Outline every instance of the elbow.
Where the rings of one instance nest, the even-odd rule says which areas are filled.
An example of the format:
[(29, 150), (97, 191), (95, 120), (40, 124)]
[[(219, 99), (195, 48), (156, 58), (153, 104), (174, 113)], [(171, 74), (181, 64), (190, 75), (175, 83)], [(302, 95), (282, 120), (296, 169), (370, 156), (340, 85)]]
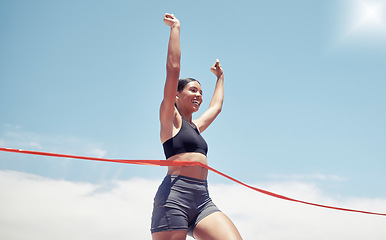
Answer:
[(167, 63), (167, 71), (170, 72), (178, 72), (179, 74), (180, 70), (180, 63), (178, 62), (173, 62), (171, 61)]
[(222, 106), (220, 106), (217, 111), (217, 115), (220, 114), (222, 110)]
[(169, 51), (167, 59), (167, 70), (174, 71), (172, 72), (178, 71), (179, 73), (180, 69), (180, 51)]
[(223, 106), (223, 101), (224, 103), (223, 99), (222, 97), (221, 102), (220, 100), (217, 108), (218, 110), (218, 114), (221, 113)]
[(213, 106), (213, 110), (215, 115), (216, 116), (220, 114), (222, 110), (222, 104), (217, 104), (219, 105)]

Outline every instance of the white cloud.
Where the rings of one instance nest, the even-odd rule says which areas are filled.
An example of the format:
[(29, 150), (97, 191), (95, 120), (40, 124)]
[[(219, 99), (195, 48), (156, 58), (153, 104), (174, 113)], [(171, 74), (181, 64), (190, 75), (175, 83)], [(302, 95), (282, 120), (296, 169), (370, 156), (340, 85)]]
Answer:
[[(103, 185), (55, 180), (13, 171), (0, 171), (0, 213), (0, 239), (18, 240), (23, 239), (72, 239), (76, 240), (121, 239), (151, 239), (149, 231), (153, 197), (161, 180), (134, 179), (110, 182)], [(242, 234), (245, 240), (264, 239), (269, 240), (287, 239), (294, 240), (311, 239), (315, 240), (322, 239), (338, 240), (345, 239), (358, 239), (381, 240), (386, 236), (386, 217), (344, 212), (326, 209), (285, 201), (261, 194), (236, 184), (210, 184), (210, 193), (215, 202), (234, 222)], [(345, 198), (335, 199), (326, 195), (314, 186), (303, 182), (280, 183), (253, 185), (281, 194), (307, 201), (344, 207), (371, 211), (386, 212), (386, 199)]]
[(89, 183), (78, 183), (66, 181), (59, 181), (16, 172), (0, 171), (1, 213), (0, 239), (77, 239), (81, 240), (92, 239), (133, 239), (134, 235), (138, 239), (149, 239), (149, 222), (151, 212), (152, 196), (156, 187), (155, 182), (142, 179), (111, 183), (111, 186), (94, 185)]
[(92, 156), (100, 158), (102, 158), (107, 155), (107, 150), (102, 149), (96, 146), (90, 145), (88, 145), (86, 149), (85, 155), (86, 154), (88, 156)]
[(329, 175), (317, 173), (312, 173), (314, 174), (294, 174), (290, 175), (280, 174), (273, 174), (269, 177), (276, 179), (283, 180), (304, 180), (302, 181), (310, 180), (329, 181), (342, 182), (347, 180), (347, 179), (341, 176), (337, 175)]
[[(386, 230), (382, 227), (386, 222), (386, 218), (377, 216), (369, 216), (362, 214), (345, 212), (310, 206), (274, 198), (251, 191), (245, 188), (241, 188), (237, 185), (224, 185), (222, 186), (215, 186), (215, 193), (213, 198), (221, 202), (221, 208), (226, 209), (242, 233), (245, 234), (245, 239), (268, 239), (272, 240), (287, 239), (299, 240), (304, 239), (322, 240), (329, 239), (333, 240), (338, 239), (383, 239), (386, 233)], [(329, 196), (325, 195), (322, 191), (311, 184), (299, 182), (283, 182), (272, 184), (259, 184), (263, 188), (285, 196), (320, 204), (357, 209), (361, 209), (386, 212), (386, 199), (353, 199), (347, 198), (335, 199)]]
[(21, 127), (9, 124), (6, 124), (0, 127), (2, 127), (1, 131), (0, 140), (0, 141), (3, 147), (21, 147), (26, 148), (41, 149), (42, 147), (40, 143), (42, 141), (42, 137), (37, 134), (31, 132), (27, 132), (23, 131)]
[(47, 151), (58, 152), (67, 152), (68, 154), (68, 149), (72, 149), (71, 150), (70, 154), (77, 155), (84, 155), (103, 158), (107, 154), (107, 150), (103, 149), (100, 144), (91, 142), (87, 139), (82, 139), (75, 136), (68, 136), (46, 135), (40, 134), (33, 132), (24, 130), (22, 127), (9, 124), (4, 124), (6, 125), (1, 126), (0, 133), (0, 143), (2, 147), (21, 149), (32, 150), (38, 151), (44, 149)]

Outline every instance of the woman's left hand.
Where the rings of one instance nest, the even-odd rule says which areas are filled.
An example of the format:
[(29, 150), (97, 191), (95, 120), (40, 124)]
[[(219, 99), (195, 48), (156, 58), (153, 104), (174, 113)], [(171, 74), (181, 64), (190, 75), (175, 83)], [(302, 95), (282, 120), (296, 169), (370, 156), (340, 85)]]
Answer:
[(211, 69), (210, 69), (212, 73), (213, 73), (218, 77), (216, 78), (220, 78), (223, 74), (223, 70), (219, 62), (219, 59), (216, 59), (216, 62), (212, 65)]

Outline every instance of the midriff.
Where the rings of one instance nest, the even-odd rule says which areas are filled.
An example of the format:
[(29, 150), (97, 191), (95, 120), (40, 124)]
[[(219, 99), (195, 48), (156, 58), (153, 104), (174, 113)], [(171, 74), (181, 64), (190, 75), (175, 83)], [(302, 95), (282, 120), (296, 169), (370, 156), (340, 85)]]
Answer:
[[(205, 180), (207, 179), (208, 171), (206, 168), (199, 166), (169, 166), (168, 169), (168, 175), (180, 175), (198, 179)], [(189, 152), (185, 153), (183, 153), (175, 155), (167, 159), (167, 161), (186, 161), (199, 162), (203, 164), (207, 165), (207, 160), (206, 156), (201, 153)]]

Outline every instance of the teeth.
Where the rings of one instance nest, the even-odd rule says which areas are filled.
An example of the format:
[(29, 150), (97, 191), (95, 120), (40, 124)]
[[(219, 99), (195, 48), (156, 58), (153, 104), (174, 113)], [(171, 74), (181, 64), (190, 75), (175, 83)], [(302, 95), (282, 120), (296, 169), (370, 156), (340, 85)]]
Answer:
[(195, 100), (194, 100), (191, 102), (197, 105), (199, 105), (199, 101)]

